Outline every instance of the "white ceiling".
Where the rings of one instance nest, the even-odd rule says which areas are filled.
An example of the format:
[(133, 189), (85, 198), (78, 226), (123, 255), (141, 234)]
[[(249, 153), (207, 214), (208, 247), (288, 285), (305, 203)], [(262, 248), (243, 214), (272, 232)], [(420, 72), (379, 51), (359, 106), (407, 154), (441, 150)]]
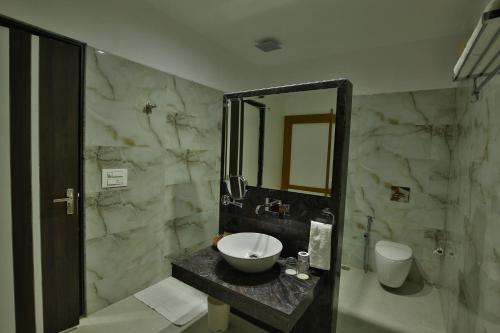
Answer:
[[(170, 19), (196, 32), (230, 52), (256, 65), (263, 66), (271, 66), (289, 64), (325, 57), (331, 55), (443, 37), (461, 35), (469, 31), (477, 17), (481, 1), (470, 0), (232, 0), (146, 0)], [(269, 53), (264, 53), (254, 47), (255, 41), (264, 37), (275, 37), (283, 43), (283, 49)]]

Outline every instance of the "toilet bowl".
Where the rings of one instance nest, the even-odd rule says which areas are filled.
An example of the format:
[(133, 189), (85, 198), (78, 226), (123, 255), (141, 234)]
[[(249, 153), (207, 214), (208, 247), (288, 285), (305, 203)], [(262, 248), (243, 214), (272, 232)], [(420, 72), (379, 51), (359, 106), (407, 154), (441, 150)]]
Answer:
[(393, 288), (397, 288), (401, 287), (409, 273), (412, 263), (412, 249), (407, 245), (389, 241), (378, 241), (375, 246), (375, 260), (378, 278), (379, 282), (384, 285)]

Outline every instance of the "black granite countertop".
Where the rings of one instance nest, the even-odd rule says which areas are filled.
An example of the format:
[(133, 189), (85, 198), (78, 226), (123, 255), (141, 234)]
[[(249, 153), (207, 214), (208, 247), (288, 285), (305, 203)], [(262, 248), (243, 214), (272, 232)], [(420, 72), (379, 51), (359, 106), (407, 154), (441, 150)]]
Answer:
[(308, 280), (302, 280), (284, 273), (284, 258), (281, 258), (273, 268), (263, 273), (251, 274), (237, 271), (226, 263), (219, 252), (211, 247), (208, 247), (190, 255), (177, 258), (172, 264), (172, 276), (193, 287), (221, 300), (241, 312), (281, 331), (286, 332), (290, 331), (303, 314), (314, 298), (315, 289), (320, 277), (312, 273)]

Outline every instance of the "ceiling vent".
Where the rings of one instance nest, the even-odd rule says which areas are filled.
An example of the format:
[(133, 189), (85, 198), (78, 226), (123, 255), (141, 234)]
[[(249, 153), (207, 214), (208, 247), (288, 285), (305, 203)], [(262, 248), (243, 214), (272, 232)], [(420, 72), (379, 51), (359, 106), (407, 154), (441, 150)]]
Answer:
[(255, 45), (257, 48), (264, 52), (270, 52), (276, 50), (281, 49), (281, 44), (277, 39), (273, 38), (263, 38), (265, 39), (258, 40)]

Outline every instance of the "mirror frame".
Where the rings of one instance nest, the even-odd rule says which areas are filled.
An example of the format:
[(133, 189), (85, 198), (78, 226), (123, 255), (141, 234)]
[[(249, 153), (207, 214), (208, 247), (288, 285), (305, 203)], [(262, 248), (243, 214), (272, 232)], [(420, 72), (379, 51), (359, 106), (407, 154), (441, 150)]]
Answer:
[[(260, 89), (237, 92), (223, 94), (222, 140), (221, 145), (221, 173), (220, 178), (223, 182), (230, 173), (227, 169), (227, 164), (228, 154), (226, 145), (227, 137), (228, 122), (228, 113), (230, 109), (229, 104), (248, 98), (296, 92), (329, 89), (337, 89), (336, 114), (334, 148), (333, 171), (330, 196), (333, 197), (337, 187), (342, 184), (342, 165), (348, 156), (348, 152), (350, 117), (352, 98), (352, 83), (346, 79), (329, 80)], [(263, 159), (259, 159), (259, 178), (262, 179)], [(237, 149), (242, 149), (242, 144), (229, 147), (233, 153)], [(265, 189), (260, 181), (257, 186), (249, 186), (249, 188), (254, 188)], [(261, 142), (259, 142), (259, 150), (263, 149), (264, 141), (263, 136)], [(318, 194), (310, 194), (316, 196)]]

